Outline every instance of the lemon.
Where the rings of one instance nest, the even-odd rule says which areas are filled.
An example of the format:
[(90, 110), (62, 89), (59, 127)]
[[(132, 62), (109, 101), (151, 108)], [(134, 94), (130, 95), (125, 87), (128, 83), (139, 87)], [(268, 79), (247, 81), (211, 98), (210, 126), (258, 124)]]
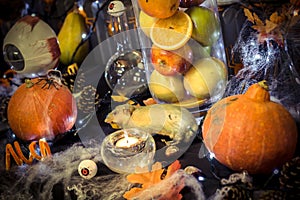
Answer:
[(193, 23), (189, 15), (182, 11), (177, 11), (175, 14), (168, 18), (164, 19), (158, 19), (153, 25), (150, 32), (150, 37), (153, 43), (157, 46), (162, 49), (169, 50), (175, 50), (180, 48), (184, 46), (188, 41), (191, 37), (193, 29)]
[(157, 19), (158, 18), (152, 17), (148, 15), (144, 12), (141, 9), (139, 16), (139, 23), (140, 27), (145, 34), (146, 36), (150, 37), (150, 32), (151, 28)]
[(168, 103), (172, 103), (180, 101), (185, 97), (185, 92), (181, 75), (167, 76), (161, 75), (158, 71), (154, 70), (151, 74), (150, 76), (149, 85), (149, 89), (154, 97), (155, 98), (161, 101), (167, 102)]

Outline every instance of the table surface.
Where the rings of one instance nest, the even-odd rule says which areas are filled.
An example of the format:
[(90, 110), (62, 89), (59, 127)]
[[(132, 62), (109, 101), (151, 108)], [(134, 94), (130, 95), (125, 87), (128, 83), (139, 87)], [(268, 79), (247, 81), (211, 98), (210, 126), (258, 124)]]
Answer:
[[(194, 166), (200, 169), (206, 177), (205, 181), (199, 183), (203, 186), (204, 194), (208, 197), (215, 193), (216, 189), (220, 188), (220, 179), (226, 178), (234, 172), (225, 167), (215, 160), (211, 160), (206, 157), (199, 157), (199, 152), (202, 146), (201, 133), (199, 134), (189, 148), (179, 159), (183, 169), (187, 166)], [(225, 46), (229, 52), (237, 37), (241, 28), (245, 18), (240, 6), (238, 4), (234, 4), (220, 8), (220, 16), (223, 28), (223, 34)], [(4, 171), (5, 156), (1, 156), (0, 160), (0, 199), (4, 198), (1, 193), (6, 194), (8, 189), (13, 193), (18, 191), (19, 186), (21, 191), (22, 184), (26, 182), (26, 177), (21, 179), (20, 178), (20, 171), (14, 166), (12, 171)], [(75, 128), (51, 145), (51, 150), (53, 154), (65, 151), (73, 145), (81, 142), (79, 135), (74, 135)], [(278, 175), (271, 174), (263, 176), (253, 176), (253, 182), (258, 190), (278, 189)], [(0, 126), (0, 151), (1, 155), (5, 155), (5, 144), (12, 143), (15, 139), (6, 123), (2, 123)], [(76, 195), (72, 194), (70, 196), (66, 195), (64, 190), (60, 187), (67, 187), (64, 185), (60, 185), (57, 183), (52, 187), (51, 196), (61, 199), (76, 199)], [(98, 114), (98, 118), (105, 133), (108, 134), (114, 130), (111, 127), (103, 122), (104, 116), (110, 111), (110, 107), (106, 105), (101, 105)], [(35, 185), (30, 187), (34, 195), (33, 199), (39, 199), (40, 196), (36, 193), (42, 193), (42, 189), (44, 183), (39, 183), (38, 179), (35, 183), (31, 180)], [(115, 174), (100, 162), (97, 162), (98, 168), (98, 172), (96, 176), (104, 176), (110, 174)], [(79, 174), (73, 169), (72, 169), (74, 177), (79, 178)], [(104, 80), (102, 79), (101, 85), (108, 88)], [(21, 144), (25, 152), (26, 150), (26, 144)], [(185, 194), (184, 198), (188, 200), (189, 194)], [(39, 192), (35, 190), (36, 187), (41, 189)], [(299, 147), (296, 153), (296, 155), (299, 155)], [(264, 187), (264, 183), (268, 183), (266, 188)], [(18, 195), (15, 194), (11, 197), (18, 196)], [(104, 90), (108, 93), (109, 89)], [(240, 20), (232, 20), (237, 18)]]

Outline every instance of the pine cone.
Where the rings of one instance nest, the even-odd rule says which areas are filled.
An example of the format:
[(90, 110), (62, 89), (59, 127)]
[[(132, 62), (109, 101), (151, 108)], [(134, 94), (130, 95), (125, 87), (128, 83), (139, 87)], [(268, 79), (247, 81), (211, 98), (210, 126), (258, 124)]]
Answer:
[(293, 159), (285, 164), (282, 168), (281, 174), (279, 178), (280, 184), (282, 189), (289, 189), (296, 190), (300, 191), (300, 157), (297, 157)]
[(285, 200), (287, 199), (286, 194), (284, 191), (278, 190), (262, 190), (254, 192), (254, 199), (263, 200)]
[(300, 199), (300, 157), (295, 157), (295, 158), (285, 164), (282, 168), (282, 170), (279, 179), (280, 184), (280, 188), (287, 191), (288, 198), (291, 199)]
[(84, 87), (78, 101), (78, 108), (84, 112), (85, 113), (92, 113), (95, 108), (95, 107), (99, 102), (99, 95), (95, 92), (97, 92), (96, 90), (93, 86), (89, 85), (89, 86)]

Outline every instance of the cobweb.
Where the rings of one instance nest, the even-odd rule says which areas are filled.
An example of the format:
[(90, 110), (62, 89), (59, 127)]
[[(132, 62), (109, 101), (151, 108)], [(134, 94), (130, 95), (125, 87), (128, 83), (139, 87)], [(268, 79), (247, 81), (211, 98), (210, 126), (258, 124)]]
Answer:
[(300, 77), (291, 59), (287, 48), (288, 44), (281, 44), (276, 41), (276, 38), (266, 37), (263, 42), (259, 42), (258, 33), (252, 29), (250, 21), (246, 21), (244, 24), (237, 41), (232, 50), (234, 59), (242, 61), (243, 68), (234, 76), (229, 81), (225, 94), (227, 96), (244, 93), (250, 85), (265, 80), (267, 81), (272, 100), (280, 103), (288, 109), (295, 119), (300, 120)]
[(100, 145), (95, 144), (88, 148), (83, 146), (81, 143), (77, 143), (66, 150), (53, 154), (51, 158), (47, 158), (32, 165), (15, 166), (8, 172), (1, 172), (0, 180), (1, 182), (0, 195), (0, 199), (59, 199), (95, 199), (118, 199), (127, 190), (128, 184), (124, 176), (119, 174), (110, 174), (104, 171), (102, 172), (98, 170), (97, 176), (87, 180), (80, 176), (77, 171), (79, 163), (83, 160), (88, 159), (92, 160), (98, 164), (101, 160), (100, 155)]
[[(46, 158), (31, 165), (23, 165), (21, 166), (13, 165), (9, 171), (1, 170), (0, 183), (0, 200), (13, 199), (24, 199), (29, 200), (34, 199), (45, 200), (58, 199), (62, 200), (66, 199), (87, 200), (91, 199), (104, 200), (124, 200), (123, 194), (137, 184), (130, 184), (126, 179), (126, 174), (119, 174), (111, 172), (102, 162), (100, 151), (100, 145), (92, 141), (88, 148), (80, 143), (75, 143), (70, 147), (63, 151), (53, 153), (51, 157)], [(204, 194), (202, 190), (202, 186), (193, 175), (183, 173), (183, 170), (178, 170), (173, 176), (160, 182), (159, 184), (147, 189), (147, 194), (159, 196), (163, 195), (171, 189), (170, 185), (177, 185), (179, 180), (184, 179), (184, 186), (189, 192), (184, 195), (196, 200), (204, 199)], [(98, 169), (97, 175), (90, 179), (83, 179), (78, 173), (78, 166), (82, 160), (92, 160), (97, 163)], [(144, 194), (141, 199), (144, 199)]]

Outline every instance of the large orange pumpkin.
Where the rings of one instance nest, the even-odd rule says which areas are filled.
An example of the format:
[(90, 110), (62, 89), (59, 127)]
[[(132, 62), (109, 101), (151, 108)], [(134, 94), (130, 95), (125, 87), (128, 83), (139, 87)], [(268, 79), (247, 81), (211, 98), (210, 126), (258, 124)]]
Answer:
[(251, 85), (248, 89), (245, 94), (235, 95), (227, 97), (214, 104), (208, 111), (207, 115), (204, 120), (202, 128), (204, 142), (207, 148), (215, 154), (215, 158), (221, 163), (235, 171), (240, 171), (245, 170), (252, 174), (264, 174), (269, 173), (277, 167), (281, 166), (293, 157), (296, 149), (297, 141), (297, 127), (295, 121), (287, 110), (280, 104), (270, 101), (270, 95), (268, 91), (265, 82), (262, 82)]
[(9, 101), (7, 113), (8, 117), (8, 122), (10, 127), (17, 137), (25, 141), (40, 140), (38, 139), (44, 138), (52, 141), (58, 134), (64, 133), (72, 128), (75, 123), (77, 115), (77, 109), (75, 100), (72, 94), (66, 86), (58, 84), (54, 82), (46, 82), (50, 80), (36, 78), (35, 79), (29, 80), (22, 84), (15, 92)]

